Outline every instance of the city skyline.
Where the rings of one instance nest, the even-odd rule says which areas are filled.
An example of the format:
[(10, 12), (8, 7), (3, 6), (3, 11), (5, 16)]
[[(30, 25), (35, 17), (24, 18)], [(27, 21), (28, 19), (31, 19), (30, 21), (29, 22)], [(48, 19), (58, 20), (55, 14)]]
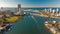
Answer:
[(23, 8), (24, 7), (60, 7), (60, 0), (0, 0), (0, 7), (17, 7), (17, 4), (21, 4)]

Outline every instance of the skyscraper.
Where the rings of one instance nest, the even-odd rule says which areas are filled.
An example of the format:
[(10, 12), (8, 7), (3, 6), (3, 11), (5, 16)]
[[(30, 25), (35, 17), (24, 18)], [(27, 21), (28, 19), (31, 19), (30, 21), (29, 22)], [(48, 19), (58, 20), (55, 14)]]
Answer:
[(21, 9), (21, 4), (18, 4), (18, 11), (22, 10)]
[(21, 4), (18, 4), (18, 12), (20, 15), (24, 15), (24, 13), (21, 8)]

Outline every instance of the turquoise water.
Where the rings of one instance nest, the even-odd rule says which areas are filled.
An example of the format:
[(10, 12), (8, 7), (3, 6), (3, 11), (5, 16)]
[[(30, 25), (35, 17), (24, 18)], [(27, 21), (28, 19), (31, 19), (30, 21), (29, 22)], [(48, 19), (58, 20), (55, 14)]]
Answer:
[[(44, 25), (44, 22), (48, 20), (54, 20), (49, 18), (46, 18), (38, 16), (32, 16), (34, 17), (30, 16), (24, 16), (24, 19), (21, 20), (14, 24), (14, 26), (13, 30), (12, 30), (6, 33), (9, 34), (49, 34), (50, 33), (46, 28)], [(59, 21), (57, 19), (53, 19), (55, 20)]]

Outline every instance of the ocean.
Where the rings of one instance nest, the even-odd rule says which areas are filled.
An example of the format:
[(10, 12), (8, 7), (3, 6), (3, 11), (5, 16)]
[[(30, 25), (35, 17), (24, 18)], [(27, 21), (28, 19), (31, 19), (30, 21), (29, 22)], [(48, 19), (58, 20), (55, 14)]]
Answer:
[[(42, 7), (38, 8), (22, 8), (22, 9), (27, 10), (31, 9), (29, 10), (43, 10), (47, 9), (47, 10), (51, 8), (52, 10), (56, 10), (57, 8), (53, 7), (54, 8), (50, 7), (45, 8), (47, 7)], [(14, 7), (8, 8), (10, 7), (6, 8), (6, 7), (2, 9), (7, 10), (9, 10), (14, 11), (18, 9), (16, 8), (12, 8)], [(60, 8), (58, 8), (58, 9), (60, 12)]]
[[(48, 20), (52, 21), (52, 20), (56, 21), (60, 21), (60, 19), (47, 18), (45, 17), (37, 16), (25, 15), (27, 16), (22, 16), (24, 17), (15, 23), (14, 24), (12, 30), (8, 32), (5, 33), (8, 34), (51, 34), (51, 31), (50, 33), (46, 27), (45, 28), (44, 22), (46, 21), (50, 21)], [(24, 8), (22, 9), (29, 10), (27, 9), (38, 10), (42, 10), (43, 9), (44, 11), (44, 8)], [(12, 10), (12, 8), (9, 9)], [(55, 7), (54, 9), (56, 9)], [(49, 9), (49, 8), (48, 7), (48, 9)], [(59, 7), (59, 9), (60, 9), (60, 8)]]

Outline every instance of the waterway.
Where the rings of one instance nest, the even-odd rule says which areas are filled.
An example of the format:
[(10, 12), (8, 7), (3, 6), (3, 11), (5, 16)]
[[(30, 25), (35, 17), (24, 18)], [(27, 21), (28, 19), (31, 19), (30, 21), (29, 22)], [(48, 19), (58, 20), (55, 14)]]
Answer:
[(54, 20), (59, 21), (59, 19), (55, 19), (47, 18), (38, 16), (34, 16), (28, 15), (30, 16), (24, 16), (24, 18), (23, 19), (19, 21), (14, 24), (14, 28), (10, 31), (6, 33), (9, 34), (50, 34), (50, 33), (44, 25), (44, 22), (50, 20)]
[(44, 25), (44, 22), (47, 21), (51, 20), (60, 21), (60, 19), (56, 19), (48, 18), (37, 16), (25, 15), (27, 16), (23, 16), (23, 18), (15, 23), (14, 24), (12, 30), (8, 32), (5, 33), (8, 34), (51, 34)]

